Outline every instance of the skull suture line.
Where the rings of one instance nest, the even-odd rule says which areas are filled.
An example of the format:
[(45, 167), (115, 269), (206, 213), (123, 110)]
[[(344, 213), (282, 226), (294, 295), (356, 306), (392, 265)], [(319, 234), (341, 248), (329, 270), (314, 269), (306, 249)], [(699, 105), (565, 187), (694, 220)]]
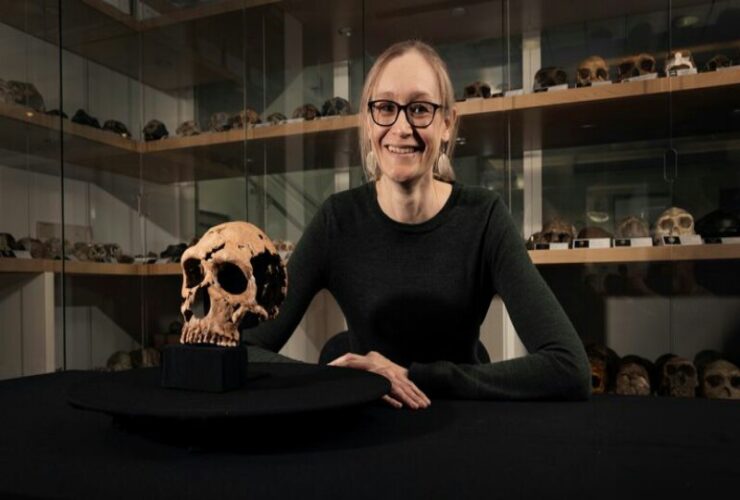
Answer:
[(287, 291), (287, 277), (285, 267), (271, 240), (258, 228), (246, 222), (228, 222), (209, 229), (197, 244), (187, 249), (182, 255), (181, 266), (183, 275), (181, 312), (185, 320), (181, 335), (181, 343), (206, 343), (224, 346), (236, 346), (239, 341), (239, 326), (252, 326), (261, 321), (275, 317)]

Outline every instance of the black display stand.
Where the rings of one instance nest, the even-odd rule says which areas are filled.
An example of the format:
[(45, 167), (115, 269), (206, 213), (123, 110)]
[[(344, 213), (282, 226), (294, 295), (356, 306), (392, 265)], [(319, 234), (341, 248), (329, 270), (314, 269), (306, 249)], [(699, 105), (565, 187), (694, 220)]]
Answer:
[(223, 392), (235, 390), (243, 387), (247, 378), (247, 371), (248, 357), (246, 348), (242, 346), (226, 347), (204, 344), (180, 344), (165, 346), (162, 353), (161, 376), (161, 385), (166, 388), (182, 389), (195, 391), (216, 392)]

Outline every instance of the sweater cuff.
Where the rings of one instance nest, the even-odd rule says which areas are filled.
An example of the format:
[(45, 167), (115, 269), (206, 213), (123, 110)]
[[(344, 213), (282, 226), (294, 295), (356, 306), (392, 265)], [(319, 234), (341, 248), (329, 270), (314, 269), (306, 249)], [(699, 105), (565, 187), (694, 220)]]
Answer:
[(448, 362), (438, 362), (429, 363), (412, 363), (408, 369), (408, 376), (411, 381), (427, 394), (444, 392), (444, 382), (448, 378), (444, 376), (445, 366)]

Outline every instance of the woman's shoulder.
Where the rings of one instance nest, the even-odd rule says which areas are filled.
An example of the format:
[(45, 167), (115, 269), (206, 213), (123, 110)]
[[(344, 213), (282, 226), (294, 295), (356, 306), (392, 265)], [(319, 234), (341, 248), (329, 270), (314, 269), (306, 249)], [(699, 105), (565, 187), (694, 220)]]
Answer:
[(480, 186), (464, 184), (456, 182), (456, 185), (460, 192), (459, 199), (461, 204), (466, 206), (485, 207), (489, 208), (494, 207), (504, 202), (501, 196), (497, 191)]

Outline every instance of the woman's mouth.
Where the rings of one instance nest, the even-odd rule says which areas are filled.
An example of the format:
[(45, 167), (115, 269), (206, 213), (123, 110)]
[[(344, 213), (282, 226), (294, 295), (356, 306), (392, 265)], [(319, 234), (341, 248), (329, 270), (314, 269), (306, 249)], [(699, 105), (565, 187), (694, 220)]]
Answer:
[(409, 155), (420, 152), (421, 148), (417, 146), (403, 146), (385, 145), (386, 149), (390, 152), (395, 154), (404, 155)]

